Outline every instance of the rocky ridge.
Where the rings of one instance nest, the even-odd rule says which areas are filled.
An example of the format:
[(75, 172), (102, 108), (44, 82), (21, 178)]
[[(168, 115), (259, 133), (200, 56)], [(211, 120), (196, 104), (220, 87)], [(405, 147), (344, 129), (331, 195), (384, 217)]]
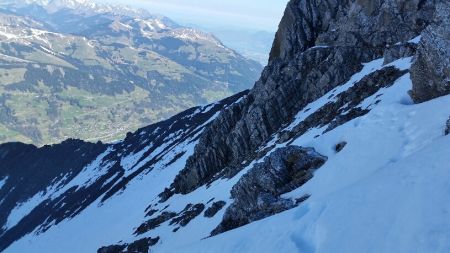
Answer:
[[(172, 185), (172, 192), (185, 194), (208, 182), (213, 176), (222, 171), (230, 169), (239, 171), (240, 164), (257, 156), (255, 151), (285, 124), (292, 120), (293, 116), (307, 104), (315, 100), (350, 78), (350, 76), (362, 68), (362, 64), (387, 55), (391, 57), (407, 57), (415, 51), (407, 49), (415, 46), (407, 42), (418, 36), (427, 25), (431, 23), (435, 7), (433, 1), (375, 1), (313, 1), (293, 0), (289, 3), (279, 27), (270, 56), (270, 60), (261, 77), (247, 97), (226, 110), (203, 132), (194, 154), (188, 161), (185, 168), (174, 181)], [(399, 43), (394, 49), (390, 46)]]

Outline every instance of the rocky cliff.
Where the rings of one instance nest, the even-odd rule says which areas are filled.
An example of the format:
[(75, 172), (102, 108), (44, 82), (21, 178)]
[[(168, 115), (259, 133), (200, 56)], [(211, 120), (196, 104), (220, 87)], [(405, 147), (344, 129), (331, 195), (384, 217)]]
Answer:
[(422, 33), (422, 37), (419, 45), (418, 52), (415, 57), (415, 61), (412, 67), (412, 78), (414, 85), (411, 94), (416, 102), (423, 102), (441, 96), (445, 95), (450, 93), (450, 9), (450, 5), (445, 1), (437, 5), (433, 23)]
[(257, 157), (257, 149), (285, 124), (291, 121), (294, 115), (308, 104), (343, 83), (362, 68), (362, 64), (384, 56), (388, 61), (413, 55), (416, 45), (410, 41), (418, 36), (432, 22), (435, 9), (434, 1), (370, 1), (292, 0), (288, 5), (279, 27), (270, 56), (270, 60), (261, 77), (247, 96), (237, 104), (224, 111), (204, 132), (193, 156), (189, 159), (185, 168), (172, 184), (172, 191), (176, 193), (187, 193), (206, 183), (218, 173), (225, 171), (237, 171), (241, 162)]

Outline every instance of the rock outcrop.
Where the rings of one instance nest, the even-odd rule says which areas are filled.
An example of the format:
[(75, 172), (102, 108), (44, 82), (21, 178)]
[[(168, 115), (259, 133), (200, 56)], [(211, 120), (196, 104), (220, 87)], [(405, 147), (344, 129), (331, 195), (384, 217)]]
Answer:
[(445, 135), (449, 135), (450, 133), (450, 116), (446, 123), (446, 126)]
[[(223, 111), (202, 134), (194, 153), (189, 159), (185, 167), (176, 178), (165, 196), (170, 196), (175, 193), (186, 194), (207, 183), (214, 177), (222, 173), (231, 176), (242, 168), (242, 162), (254, 159), (256, 150), (284, 125), (291, 121), (295, 114), (308, 104), (349, 79), (356, 72), (362, 68), (362, 63), (383, 57), (386, 53), (389, 45), (404, 43), (417, 36), (431, 21), (434, 10), (434, 1), (406, 0), (392, 0), (378, 1), (348, 0), (343, 1), (325, 0), (290, 0), (272, 48), (269, 62), (260, 79), (246, 97)], [(396, 56), (411, 55), (412, 51), (404, 47), (389, 53), (391, 62)]]
[(422, 34), (421, 40), (415, 60), (411, 70), (411, 75), (413, 83), (413, 87), (411, 95), (415, 102), (423, 102), (444, 95), (450, 94), (450, 8), (450, 3), (447, 1), (443, 1), (437, 5), (434, 21)]
[(204, 211), (205, 205), (201, 203), (195, 205), (189, 204), (179, 213), (163, 211), (163, 212), (154, 218), (152, 218), (141, 224), (135, 231), (134, 235), (140, 235), (152, 230), (158, 227), (162, 224), (170, 220), (169, 224), (173, 226), (178, 226), (172, 232), (176, 232), (179, 228), (187, 225), (194, 219)]
[(149, 252), (150, 247), (154, 245), (158, 242), (160, 238), (156, 237), (157, 238), (144, 238), (136, 241), (129, 244), (116, 245), (106, 246), (101, 248), (97, 250), (97, 253), (126, 253)]
[(281, 198), (280, 195), (297, 188), (309, 181), (313, 176), (313, 171), (319, 168), (326, 162), (327, 158), (321, 155), (311, 148), (305, 148), (294, 146), (287, 147), (278, 149), (266, 157), (262, 163), (257, 164), (244, 175), (232, 189), (231, 194), (234, 202), (226, 211), (221, 223), (212, 233), (212, 235), (224, 232), (249, 223), (295, 207), (300, 202), (290, 199)]
[(226, 205), (226, 202), (224, 201), (216, 201), (218, 202), (214, 202), (209, 208), (205, 210), (204, 215), (205, 217), (210, 218), (214, 217), (217, 213), (218, 212)]
[(342, 151), (345, 147), (347, 144), (348, 143), (344, 141), (342, 142), (341, 142), (337, 144), (336, 143), (335, 150), (337, 153), (338, 153)]
[(193, 204), (188, 204), (180, 214), (175, 218), (171, 220), (170, 225), (179, 225), (184, 227), (185, 226), (196, 217), (202, 213), (205, 207), (204, 204), (198, 203), (200, 204), (191, 205)]
[(154, 218), (149, 219), (149, 220), (142, 224), (136, 229), (135, 234), (138, 235), (143, 234), (158, 227), (163, 223), (177, 216), (177, 213), (171, 212), (162, 212), (161, 214)]

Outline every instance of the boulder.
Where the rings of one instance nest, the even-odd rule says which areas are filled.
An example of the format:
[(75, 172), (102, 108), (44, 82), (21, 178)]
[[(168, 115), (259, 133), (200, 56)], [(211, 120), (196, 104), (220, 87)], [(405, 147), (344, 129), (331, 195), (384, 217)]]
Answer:
[(303, 185), (313, 177), (313, 172), (320, 167), (326, 162), (327, 158), (321, 155), (311, 148), (306, 148), (295, 146), (290, 146), (278, 149), (265, 158), (263, 162), (254, 165), (233, 187), (231, 191), (231, 195), (234, 201), (227, 209), (221, 223), (211, 234), (215, 235), (275, 214), (292, 208), (298, 205), (301, 201), (282, 198), (281, 195), (297, 188)]

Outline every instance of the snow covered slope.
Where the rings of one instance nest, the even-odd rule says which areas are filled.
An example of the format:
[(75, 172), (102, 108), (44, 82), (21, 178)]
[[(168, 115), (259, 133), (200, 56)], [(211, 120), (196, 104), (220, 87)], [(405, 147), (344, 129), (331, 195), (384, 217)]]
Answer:
[[(381, 102), (367, 115), (349, 122), (317, 138), (312, 137), (318, 133), (322, 133), (321, 129), (312, 129), (307, 133), (294, 141), (291, 145), (310, 146), (329, 157), (327, 163), (314, 174), (314, 178), (302, 187), (286, 194), (285, 197), (295, 198), (307, 194), (312, 196), (298, 207), (280, 214), (214, 237), (180, 245), (171, 244), (155, 248), (155, 252), (343, 252), (450, 252), (450, 226), (449, 217), (450, 205), (447, 201), (450, 183), (450, 136), (444, 136), (444, 123), (450, 114), (450, 95), (418, 105), (407, 103), (407, 91), (412, 88), (408, 73), (395, 83), (392, 87), (379, 92)], [(347, 144), (341, 152), (336, 153), (334, 146), (344, 140)], [(374, 103), (374, 97), (365, 100), (365, 104)]]
[[(61, 175), (51, 170), (44, 178), (45, 182), (27, 197), (8, 197), (24, 176), (16, 173), (30, 167), (29, 176), (40, 176), (47, 168), (38, 166), (42, 158), (33, 147), (24, 147), (19, 144), (0, 145), (0, 162), (12, 168), (0, 176), (0, 208), (6, 213), (0, 238), (1, 248), (6, 252), (94, 252), (105, 253), (146, 252), (340, 252), (345, 253), (374, 252), (450, 252), (450, 205), (447, 201), (450, 187), (450, 138), (447, 127), (450, 114), (450, 94), (444, 92), (420, 104), (414, 103), (410, 95), (415, 83), (411, 77), (423, 42), (419, 37), (424, 27), (409, 21), (425, 15), (436, 6), (421, 2), (412, 9), (410, 1), (386, 0), (377, 12), (357, 1), (341, 2), (319, 9), (321, 1), (292, 0), (289, 5), (274, 44), (269, 65), (253, 89), (218, 103), (189, 110), (167, 121), (147, 127), (127, 136), (124, 141), (109, 145), (78, 142), (68, 148), (69, 152), (53, 151), (59, 156), (67, 156), (71, 150), (93, 158), (79, 159), (83, 166), (68, 167), (58, 159), (44, 160), (48, 169), (61, 164)], [(398, 21), (386, 23), (379, 17), (398, 12), (398, 8), (403, 10)], [(360, 28), (351, 35), (347, 30), (368, 21), (376, 30)], [(312, 39), (301, 35), (309, 29), (316, 29)], [(32, 158), (27, 167), (20, 163), (29, 153)], [(335, 35), (334, 25), (345, 31)], [(307, 10), (313, 12), (310, 16), (298, 15)], [(310, 41), (323, 41), (319, 47)], [(330, 27), (322, 28), (322, 22), (329, 23)], [(4, 203), (10, 203), (6, 212)]]
[[(80, 218), (80, 213), (84, 214), (93, 210), (95, 214), (87, 219), (96, 219), (102, 217), (106, 219), (104, 224), (115, 224), (118, 218), (132, 213), (130, 209), (135, 210), (135, 214), (139, 217), (148, 204), (157, 194), (145, 194), (147, 186), (155, 191), (161, 191), (166, 184), (170, 184), (171, 175), (176, 173), (192, 150), (201, 131), (215, 116), (222, 109), (243, 95), (242, 93), (215, 104), (190, 109), (170, 119), (139, 130), (135, 133), (127, 135), (126, 139), (114, 144), (91, 144), (75, 140), (69, 140), (61, 144), (37, 148), (33, 146), (13, 143), (0, 145), (0, 151), (2, 187), (0, 193), (1, 222), (0, 245), (1, 249), (28, 233), (47, 235), (51, 234), (52, 228), (66, 223), (84, 227), (90, 231), (94, 231), (93, 227), (85, 226), (85, 222), (71, 222)], [(98, 238), (90, 236), (91, 245), (86, 241), (82, 247), (88, 247), (88, 252), (98, 248)], [(136, 220), (131, 219), (123, 221), (130, 226), (135, 225)], [(117, 230), (128, 231), (123, 224), (119, 224)], [(109, 204), (122, 206), (122, 208), (110, 208)], [(75, 250), (69, 243), (64, 245)], [(115, 239), (122, 234), (117, 232)], [(133, 203), (143, 206), (132, 206)], [(102, 225), (97, 229), (104, 230)], [(113, 229), (107, 229), (114, 234)], [(105, 232), (97, 231), (99, 235)]]
[[(434, 252), (447, 252), (450, 248), (447, 239), (450, 235), (448, 220), (449, 205), (445, 204), (448, 192), (444, 191), (449, 185), (450, 143), (449, 136), (444, 136), (444, 124), (450, 113), (450, 95), (415, 106), (406, 95), (411, 88), (410, 74), (405, 74), (390, 87), (381, 90), (361, 103), (361, 107), (371, 107), (370, 112), (316, 138), (326, 128), (312, 129), (293, 141), (290, 145), (314, 147), (318, 152), (327, 156), (329, 160), (314, 175), (313, 179), (300, 188), (285, 194), (286, 198), (295, 198), (307, 194), (312, 196), (298, 207), (280, 214), (221, 235), (203, 240), (219, 224), (225, 208), (212, 218), (204, 217), (203, 213), (183, 227), (166, 221), (153, 230), (137, 236), (133, 234), (139, 224), (146, 220), (146, 213), (151, 209), (168, 212), (181, 213), (187, 205), (201, 203), (209, 208), (208, 200), (231, 202), (230, 190), (238, 180), (257, 160), (232, 179), (218, 180), (208, 187), (203, 187), (187, 195), (177, 195), (161, 204), (158, 195), (164, 188), (168, 187), (193, 151), (194, 136), (180, 143), (149, 170), (130, 180), (122, 192), (105, 200), (98, 198), (77, 216), (64, 221), (42, 233), (37, 229), (9, 247), (5, 252), (95, 252), (100, 246), (120, 243), (129, 243), (145, 237), (160, 238), (159, 242), (151, 249), (155, 252), (275, 252), (381, 252), (425, 252), (430, 248)], [(102, 155), (62, 189), (68, 189), (72, 185), (80, 185), (84, 182), (98, 178), (93, 172), (101, 170), (100, 162), (106, 155)], [(121, 163), (126, 175), (139, 168), (139, 159), (149, 146), (122, 158)], [(407, 68), (411, 59), (406, 57), (391, 65), (401, 68)], [(344, 140), (347, 144), (343, 150), (337, 154), (334, 146)], [(377, 60), (365, 66), (373, 71), (384, 66), (376, 66), (381, 61)], [(176, 154), (183, 154), (173, 164), (167, 165)], [(329, 102), (327, 95), (312, 104)], [(287, 143), (280, 143), (277, 148), (284, 147)], [(144, 161), (151, 159), (153, 155), (147, 155)], [(349, 89), (345, 85), (337, 88)], [(32, 199), (24, 205), (31, 205)], [(419, 244), (410, 244), (415, 240)]]

